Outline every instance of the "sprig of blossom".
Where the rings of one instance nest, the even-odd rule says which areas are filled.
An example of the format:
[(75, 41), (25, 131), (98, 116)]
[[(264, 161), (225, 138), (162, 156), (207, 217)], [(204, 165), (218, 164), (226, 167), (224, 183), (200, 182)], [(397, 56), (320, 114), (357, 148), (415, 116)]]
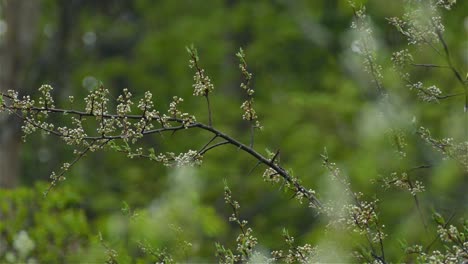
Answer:
[(394, 186), (400, 189), (409, 191), (410, 192), (412, 196), (416, 196), (417, 193), (425, 192), (425, 188), (421, 181), (416, 180), (412, 181), (409, 176), (407, 172), (398, 173), (396, 172), (392, 172), (390, 178), (386, 179), (384, 179), (384, 183), (383, 186), (387, 188), (391, 187), (389, 186)]
[(442, 0), (434, 1), (435, 0), (421, 1), (412, 0), (408, 2), (407, 9), (401, 18), (399, 17), (394, 17), (388, 18), (389, 23), (395, 27), (402, 35), (406, 37), (409, 44), (416, 45), (427, 45), (431, 46), (439, 42), (438, 32), (442, 33), (445, 30), (438, 8), (442, 7), (446, 9), (450, 9), (456, 1), (446, 1)]
[(460, 229), (453, 225), (448, 225), (443, 217), (436, 213), (438, 225), (437, 230), (438, 236), (445, 246), (445, 251), (435, 250), (431, 252), (426, 252), (429, 250), (422, 250), (422, 247), (416, 245), (416, 246), (411, 247), (415, 249), (412, 253), (418, 254), (417, 262), (434, 264), (439, 263), (464, 263), (468, 258), (468, 220), (463, 221), (463, 225)]
[(102, 116), (108, 114), (107, 106), (109, 101), (109, 90), (104, 87), (105, 86), (101, 84), (97, 89), (92, 90), (90, 94), (87, 95), (84, 100), (85, 100), (86, 105), (85, 110), (89, 113), (96, 116), (97, 117)]
[(289, 231), (283, 228), (283, 237), (285, 242), (288, 247), (287, 251), (280, 250), (276, 250), (271, 252), (274, 261), (281, 261), (288, 264), (295, 263), (304, 263), (304, 264), (313, 262), (313, 258), (317, 253), (317, 247), (314, 247), (307, 243), (301, 246), (299, 245), (295, 245), (295, 240), (293, 236), (289, 235)]
[(450, 158), (458, 162), (462, 166), (464, 170), (468, 172), (468, 141), (456, 143), (453, 138), (448, 138), (436, 139), (432, 137), (430, 132), (427, 128), (421, 127), (416, 132), (424, 141), (443, 154), (445, 157)]
[(106, 257), (107, 257), (105, 261), (106, 264), (118, 264), (118, 260), (117, 259), (119, 255), (117, 251), (106, 244), (102, 235), (100, 231), (98, 235), (98, 236), (100, 244), (104, 247), (106, 253)]
[[(293, 193), (293, 198), (298, 201), (302, 204), (305, 198), (308, 202), (309, 207), (314, 208), (321, 208), (321, 203), (317, 200), (315, 191), (311, 189), (307, 189), (302, 186), (300, 179), (299, 179), (293, 175), (292, 171), (288, 171), (289, 179), (282, 177), (280, 173), (276, 170), (271, 167), (267, 167), (263, 173), (262, 177), (265, 182), (276, 183), (276, 184), (282, 182), (282, 188)], [(267, 149), (268, 157), (273, 164), (279, 166), (279, 151), (273, 153), (268, 150)], [(287, 171), (282, 168), (280, 166), (280, 170)]]
[(193, 95), (196, 96), (208, 96), (208, 94), (214, 90), (214, 86), (211, 81), (208, 75), (205, 74), (205, 70), (199, 66), (199, 57), (196, 48), (192, 45), (191, 47), (185, 47), (190, 56), (189, 67), (195, 69), (194, 82), (193, 86), (194, 90)]
[[(362, 199), (362, 193), (352, 191), (350, 183), (348, 179), (335, 164), (329, 160), (328, 155), (326, 152), (322, 155), (323, 165), (329, 172), (332, 179), (342, 185), (345, 192), (354, 199), (352, 203), (334, 204), (331, 202), (322, 208), (322, 212), (331, 219), (328, 226), (338, 228), (343, 227), (366, 238), (369, 244), (367, 250), (374, 258), (377, 263), (385, 262), (384, 257), (384, 250), (383, 241), (388, 235), (382, 231), (385, 229), (385, 225), (379, 223), (380, 221), (377, 209), (378, 199), (367, 201)], [(374, 243), (380, 246), (380, 255), (374, 250)], [(360, 256), (362, 256), (362, 252), (355, 252)]]
[(395, 149), (395, 152), (402, 158), (406, 157), (406, 152), (405, 150), (407, 146), (406, 137), (404, 132), (400, 129), (390, 129), (389, 134), (390, 139), (391, 137), (391, 142)]
[[(39, 130), (46, 134), (52, 134), (62, 139), (65, 143), (74, 147), (73, 153), (80, 159), (88, 152), (94, 152), (108, 146), (113, 150), (125, 153), (129, 158), (142, 157), (161, 162), (167, 166), (183, 166), (189, 163), (196, 165), (201, 163), (201, 156), (207, 151), (225, 144), (230, 144), (240, 148), (254, 157), (261, 163), (273, 168), (285, 181), (286, 189), (293, 190), (295, 198), (301, 201), (306, 197), (311, 207), (318, 207), (320, 204), (313, 191), (302, 186), (299, 179), (291, 175), (292, 171), (286, 171), (277, 164), (269, 161), (264, 157), (253, 150), (252, 141), (250, 147), (216, 129), (212, 126), (208, 95), (213, 86), (198, 64), (199, 60), (196, 50), (192, 47), (187, 49), (191, 57), (190, 66), (198, 72), (195, 93), (201, 96), (202, 90), (208, 103), (209, 125), (197, 122), (194, 116), (179, 110), (179, 105), (184, 99), (175, 96), (167, 109), (168, 114), (161, 114), (155, 110), (151, 92), (147, 91), (137, 104), (136, 110), (142, 111), (137, 113), (133, 111), (134, 102), (128, 89), (123, 89), (123, 93), (117, 98), (117, 103), (114, 114), (108, 111), (109, 97), (109, 90), (101, 84), (87, 94), (84, 99), (85, 106), (83, 110), (75, 109), (50, 108), (53, 101), (50, 92), (53, 88), (47, 84), (41, 87), (42, 96), (40, 101), (42, 105), (38, 105), (28, 96), (19, 97), (18, 92), (11, 90), (6, 93), (1, 92), (1, 107), (10, 114), (15, 114), (24, 122), (23, 129), (26, 135)], [(226, 140), (210, 146), (206, 145), (200, 152), (190, 150), (177, 155), (171, 152), (161, 153), (145, 153), (142, 147), (134, 146), (142, 137), (159, 133), (170, 131), (174, 134), (177, 130), (195, 128), (207, 131)], [(57, 127), (51, 122), (44, 121), (50, 113), (70, 116), (69, 121)], [(240, 67), (249, 80), (253, 77), (247, 70), (243, 50), (240, 54), (244, 67)], [(62, 173), (52, 173), (52, 185), (65, 178)], [(251, 97), (254, 92), (246, 82), (243, 86)], [(75, 102), (74, 98), (70, 96), (70, 103)], [(197, 86), (197, 82), (205, 87)], [(250, 128), (258, 128), (259, 124)], [(161, 126), (156, 128), (158, 122)], [(70, 166), (76, 162), (70, 162)]]
[(126, 88), (124, 89), (123, 90), (123, 94), (119, 95), (117, 99), (118, 104), (116, 110), (117, 110), (117, 114), (122, 117), (130, 113), (132, 108), (131, 108), (133, 104), (132, 99), (132, 93)]
[(251, 81), (253, 76), (254, 75), (247, 70), (247, 66), (246, 57), (243, 49), (240, 48), (236, 55), (240, 62), (239, 67), (244, 78), (243, 82), (241, 82), (240, 86), (242, 90), (244, 90), (247, 96), (247, 100), (242, 103), (241, 108), (243, 110), (243, 114), (242, 119), (250, 121), (256, 121), (255, 127), (260, 128), (260, 124), (258, 121), (258, 117), (254, 108), (253, 107), (254, 100), (253, 96), (255, 92), (251, 85)]
[(27, 231), (23, 230), (21, 230), (14, 236), (13, 241), (13, 248), (17, 251), (20, 258), (21, 259), (25, 259), (27, 256), (29, 254), (35, 249), (36, 245), (35, 241), (30, 238)]
[(406, 86), (411, 90), (416, 90), (418, 96), (422, 101), (429, 102), (434, 102), (438, 103), (440, 99), (445, 98), (442, 96), (442, 92), (437, 86), (433, 85), (425, 88), (421, 81), (413, 82), (410, 77), (410, 74), (406, 68), (410, 65), (414, 65), (414, 60), (411, 54), (408, 49), (405, 49), (400, 51), (394, 52), (391, 59), (393, 64), (393, 69), (401, 76), (402, 80), (406, 82)]
[(168, 112), (172, 118), (179, 118), (183, 120), (183, 125), (186, 129), (190, 125), (196, 122), (196, 117), (187, 113), (184, 113), (178, 109), (179, 104), (184, 101), (183, 98), (178, 97), (174, 96), (172, 101), (169, 106)]
[(41, 94), (41, 95), (38, 100), (39, 105), (43, 105), (45, 109), (50, 108), (54, 108), (54, 100), (50, 93), (53, 89), (53, 87), (49, 85), (45, 84), (38, 89)]
[(138, 242), (138, 247), (143, 253), (151, 256), (155, 258), (156, 262), (154, 263), (158, 263), (171, 264), (176, 263), (173, 258), (167, 251), (167, 249), (155, 249), (147, 242)]
[(445, 8), (445, 9), (450, 10), (453, 6), (454, 5), (456, 4), (456, 0), (437, 0), (437, 2), (435, 3), (437, 6)]
[(203, 156), (197, 151), (193, 150), (189, 150), (185, 152), (177, 154), (172, 152), (158, 153), (152, 148), (145, 150), (141, 147), (133, 148), (127, 143), (121, 144), (121, 145), (111, 142), (109, 144), (110, 148), (118, 152), (125, 153), (130, 159), (137, 158), (143, 158), (162, 163), (164, 166), (171, 167), (184, 167), (188, 166), (192, 167), (201, 165), (203, 160)]
[(219, 244), (216, 244), (217, 253), (216, 254), (220, 259), (220, 263), (246, 262), (250, 259), (254, 251), (255, 246), (258, 244), (257, 238), (253, 234), (253, 230), (249, 227), (247, 227), (248, 221), (240, 218), (239, 212), (240, 204), (235, 200), (233, 200), (231, 191), (225, 183), (224, 193), (224, 197), (225, 203), (229, 205), (232, 209), (232, 213), (229, 219), (230, 222), (234, 222), (240, 228), (241, 232), (236, 239), (237, 246), (236, 247), (237, 254), (235, 254), (230, 250)]
[(187, 166), (197, 166), (201, 165), (202, 161), (202, 156), (196, 151), (192, 150), (188, 150), (187, 152), (176, 155), (172, 153), (168, 153), (169, 157), (169, 160), (173, 160), (172, 166), (180, 167)]
[(354, 11), (354, 18), (351, 24), (351, 27), (354, 31), (356, 36), (354, 41), (352, 43), (351, 49), (355, 52), (361, 57), (363, 61), (364, 71), (371, 75), (371, 81), (376, 85), (377, 91), (380, 95), (386, 94), (382, 82), (383, 81), (382, 66), (377, 63), (377, 55), (376, 57), (377, 43), (374, 37), (370, 19), (367, 15), (365, 6), (362, 6), (358, 9), (353, 1), (348, 1)]

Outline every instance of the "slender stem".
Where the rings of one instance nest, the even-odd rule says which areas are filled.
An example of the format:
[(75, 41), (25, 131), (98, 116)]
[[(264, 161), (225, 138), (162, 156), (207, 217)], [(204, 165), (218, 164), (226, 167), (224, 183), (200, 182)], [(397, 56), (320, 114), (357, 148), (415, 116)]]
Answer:
[(205, 96), (207, 104), (208, 116), (208, 125), (211, 126), (212, 126), (212, 114), (211, 107), (210, 103), (209, 96), (207, 93)]
[(465, 94), (463, 93), (457, 93), (455, 94), (451, 94), (443, 96), (437, 96), (437, 99), (442, 100), (440, 99), (445, 99), (458, 96)]
[(207, 147), (208, 147), (209, 144), (214, 141), (217, 137), (217, 135), (213, 136), (200, 150), (199, 153), (200, 153)]
[(420, 169), (427, 169), (432, 167), (432, 165), (419, 165), (421, 166), (414, 167), (408, 170), (408, 172), (409, 172)]
[[(63, 169), (60, 173), (61, 174), (56, 175), (52, 182), (47, 189), (44, 194), (46, 197), (47, 195), (50, 191), (56, 184), (65, 173), (80, 160), (84, 157), (86, 153), (90, 151), (94, 143), (92, 143), (83, 150), (78, 155), (70, 164), (67, 169)], [(98, 148), (101, 148), (111, 140), (107, 140), (100, 144), (99, 144)]]
[(253, 148), (254, 142), (254, 127), (253, 123), (252, 125), (253, 121), (252, 119), (250, 122), (251, 123), (250, 126), (250, 148)]
[(411, 63), (410, 65), (418, 67), (435, 68), (446, 68), (450, 69), (450, 66), (441, 65), (431, 64), (423, 64)]
[(225, 141), (221, 142), (220, 142), (209, 147), (199, 152), (199, 155), (203, 155), (210, 150), (222, 145), (228, 144), (231, 142)]
[[(431, 242), (425, 249), (424, 251), (427, 253), (430, 249), (440, 237), (438, 236), (440, 235), (436, 235), (434, 239)], [(443, 228), (446, 228), (452, 220), (454, 218), (455, 214), (455, 211), (449, 218), (444, 225)]]
[(433, 24), (434, 27), (439, 40), (440, 40), (444, 49), (446, 60), (449, 66), (456, 77), (456, 79), (460, 82), (464, 89), (465, 95), (465, 101), (464, 112), (468, 114), (468, 83), (464, 81), (461, 75), (457, 69), (455, 67), (452, 62), (449, 49), (447, 44), (443, 36), (441, 31)]
[(246, 177), (250, 176), (250, 174), (262, 163), (258, 162), (257, 162), (255, 166), (248, 172), (246, 176), (248, 176)]
[[(428, 231), (428, 227), (423, 215), (422, 210), (421, 211), (419, 200), (416, 194), (417, 193), (412, 194), (413, 198), (415, 202), (415, 205), (416, 207), (422, 222), (425, 230), (426, 232)], [(412, 182), (409, 174), (407, 174), (408, 180), (408, 182), (411, 192), (414, 188), (414, 186)]]

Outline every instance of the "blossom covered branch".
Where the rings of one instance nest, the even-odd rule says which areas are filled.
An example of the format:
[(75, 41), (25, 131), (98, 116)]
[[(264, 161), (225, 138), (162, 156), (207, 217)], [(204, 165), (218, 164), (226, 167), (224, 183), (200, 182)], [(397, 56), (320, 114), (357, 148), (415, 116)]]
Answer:
[[(65, 179), (64, 174), (78, 161), (88, 153), (103, 149), (107, 146), (115, 151), (124, 153), (129, 157), (140, 157), (163, 163), (166, 166), (200, 165), (202, 161), (202, 156), (215, 148), (225, 145), (232, 145), (248, 154), (267, 167), (267, 171), (271, 171), (283, 180), (288, 189), (294, 192), (294, 196), (300, 200), (307, 199), (311, 207), (317, 207), (321, 206), (313, 191), (302, 186), (299, 180), (293, 176), (275, 160), (264, 156), (258, 152), (250, 145), (245, 144), (212, 126), (211, 110), (209, 106), (209, 123), (205, 124), (196, 120), (195, 116), (180, 110), (180, 105), (184, 99), (174, 96), (166, 115), (155, 109), (151, 92), (147, 91), (137, 105), (140, 114), (134, 114), (132, 95), (126, 88), (118, 98), (115, 113), (109, 112), (109, 91), (102, 84), (87, 95), (84, 100), (85, 105), (84, 110), (56, 108), (51, 93), (53, 88), (49, 85), (44, 85), (38, 90), (41, 94), (37, 102), (29, 96), (20, 97), (16, 91), (11, 90), (6, 93), (0, 93), (0, 110), (16, 116), (23, 121), (24, 140), (30, 134), (38, 131), (60, 137), (66, 144), (74, 147), (76, 158), (70, 163), (64, 163), (59, 174), (51, 173), (52, 186), (56, 186), (57, 181)], [(180, 130), (191, 130), (200, 129), (212, 134), (213, 138), (198, 151), (192, 150), (179, 154), (170, 152), (162, 153), (156, 153), (152, 147), (146, 150), (140, 147), (136, 148), (132, 147), (143, 137), (166, 132), (173, 133)], [(196, 69), (194, 92), (194, 96), (205, 96), (209, 105), (208, 94), (214, 89), (210, 79), (199, 66), (199, 60), (195, 49), (190, 48), (190, 65)], [(48, 120), (50, 114), (67, 116), (70, 126), (60, 126)], [(85, 129), (84, 123), (89, 127), (95, 125), (95, 132), (91, 132)], [(216, 138), (224, 141), (215, 143)]]

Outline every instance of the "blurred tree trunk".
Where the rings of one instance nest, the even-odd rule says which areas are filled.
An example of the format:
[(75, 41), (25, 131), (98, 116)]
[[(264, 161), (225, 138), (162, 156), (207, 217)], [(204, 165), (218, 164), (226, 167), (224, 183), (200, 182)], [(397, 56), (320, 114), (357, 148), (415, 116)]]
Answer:
[[(38, 23), (40, 0), (2, 0), (0, 4), (3, 20), (6, 25), (6, 32), (0, 38), (0, 91), (4, 92), (10, 89), (16, 90), (20, 92), (26, 92), (25, 81), (28, 73), (25, 69), (30, 61), (32, 52), (32, 48), (36, 35)], [(21, 134), (19, 121), (5, 115), (0, 115), (0, 187), (13, 188), (19, 181), (20, 148)]]

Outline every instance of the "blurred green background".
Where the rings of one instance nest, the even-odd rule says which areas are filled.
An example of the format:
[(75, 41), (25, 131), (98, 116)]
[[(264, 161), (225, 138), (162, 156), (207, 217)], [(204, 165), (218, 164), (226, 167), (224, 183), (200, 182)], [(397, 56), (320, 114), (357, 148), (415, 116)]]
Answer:
[[(386, 190), (371, 180), (420, 165), (432, 165), (430, 169), (418, 170), (413, 173), (427, 188), (419, 197), (422, 210), (429, 223), (431, 211), (436, 210), (447, 217), (454, 213), (457, 220), (467, 214), (467, 175), (454, 161), (444, 158), (414, 134), (413, 117), (437, 138), (451, 137), (460, 142), (467, 139), (462, 96), (434, 103), (420, 102), (414, 91), (410, 91), (391, 69), (390, 53), (410, 46), (386, 21), (386, 17), (402, 15), (404, 1), (363, 1), (372, 20), (378, 43), (378, 58), (383, 67), (385, 85), (394, 103), (391, 107), (380, 104), (375, 97), (375, 87), (363, 69), (360, 57), (350, 49), (354, 38), (349, 27), (354, 12), (345, 0), (301, 1), (277, 0), (273, 1), (227, 0), (222, 1), (124, 0), (35, 0), (30, 23), (24, 30), (32, 38), (29, 50), (17, 75), (22, 93), (37, 94), (36, 89), (43, 83), (53, 85), (58, 107), (68, 108), (67, 97), (73, 95), (79, 105), (86, 94), (100, 82), (110, 91), (114, 99), (126, 87), (139, 99), (148, 90), (154, 94), (156, 108), (164, 112), (174, 94), (184, 98), (183, 109), (197, 116), (198, 121), (207, 122), (205, 100), (192, 96), (193, 72), (188, 67), (188, 55), (184, 47), (193, 43), (198, 49), (202, 65), (215, 85), (212, 101), (214, 126), (244, 142), (249, 140), (248, 124), (241, 119), (243, 94), (239, 86), (242, 79), (235, 53), (242, 47), (254, 78), (255, 106), (264, 130), (256, 134), (255, 149), (263, 154), (280, 149), (282, 164), (302, 180), (304, 185), (314, 189), (322, 200), (333, 200), (339, 191), (330, 180), (320, 158), (325, 147), (331, 159), (349, 176), (353, 190), (363, 192), (368, 199), (379, 198), (382, 221), (387, 229), (386, 253), (392, 261), (405, 261), (399, 242), (428, 244), (434, 237), (434, 224), (425, 232), (410, 193), (394, 189)], [(259, 241), (258, 250), (265, 251), (286, 247), (280, 232), (285, 227), (298, 243), (324, 244), (331, 239), (348, 251), (360, 243), (346, 234), (324, 235), (325, 220), (320, 218), (314, 210), (298, 203), (278, 187), (262, 181), (263, 166), (248, 174), (257, 161), (233, 147), (224, 146), (207, 153), (201, 167), (194, 170), (175, 170), (150, 161), (133, 159), (111, 151), (93, 153), (79, 163), (46, 199), (43, 195), (50, 173), (73, 158), (70, 147), (57, 143), (57, 139), (37, 134), (21, 144), (20, 167), (14, 188), (0, 190), (0, 262), (34, 259), (41, 263), (104, 262), (107, 250), (99, 243), (99, 232), (108, 246), (118, 252), (118, 259), (124, 263), (148, 263), (152, 258), (138, 250), (137, 242), (144, 241), (156, 248), (165, 249), (181, 262), (214, 262), (215, 241), (233, 247), (239, 229), (226, 220), (231, 213), (223, 198), (223, 180), (227, 181), (235, 199), (241, 203), (241, 215), (248, 221)], [(442, 13), (446, 27), (445, 35), (455, 63), (466, 73), (467, 58), (468, 1), (460, 1), (453, 10)], [(202, 131), (189, 130), (172, 135), (145, 137), (141, 145), (163, 151), (183, 152), (188, 149), (199, 149), (212, 136)], [(420, 69), (412, 75), (428, 84), (437, 84), (446, 93), (462, 92), (451, 72), (438, 69)], [(407, 137), (406, 157), (399, 156), (389, 134), (391, 128), (403, 130)], [(21, 12), (8, 14), (5, 6), (14, 2), (3, 0), (0, 12), (0, 43), (10, 29), (4, 17), (25, 16)], [(14, 244), (23, 229), (35, 245), (24, 254)], [(419, 58), (421, 63), (443, 64), (443, 58), (423, 49)], [(131, 217), (121, 211), (127, 206), (139, 216)], [(392, 121), (381, 117), (382, 110), (392, 116)], [(184, 247), (184, 241), (190, 242), (192, 246)]]

